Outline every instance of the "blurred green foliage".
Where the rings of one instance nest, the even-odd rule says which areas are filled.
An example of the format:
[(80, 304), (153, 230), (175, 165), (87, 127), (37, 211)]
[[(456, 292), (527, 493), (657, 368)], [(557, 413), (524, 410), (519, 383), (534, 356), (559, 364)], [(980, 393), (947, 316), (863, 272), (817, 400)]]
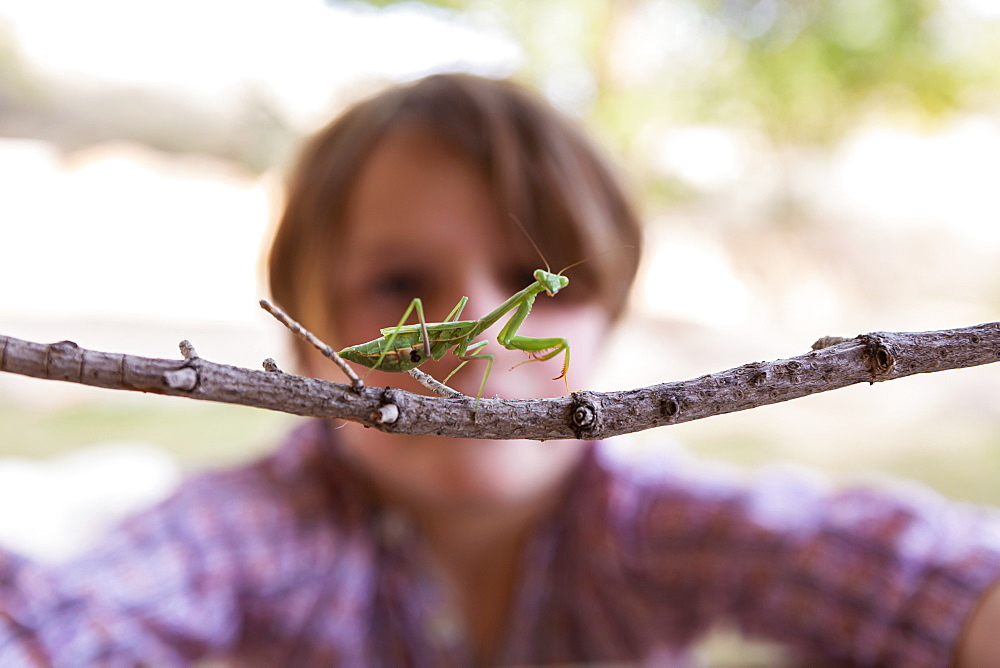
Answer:
[[(734, 126), (756, 126), (777, 142), (830, 142), (860, 118), (872, 113), (905, 114), (930, 119), (972, 103), (982, 89), (1000, 84), (1000, 70), (993, 65), (1000, 49), (1000, 20), (976, 15), (970, 5), (954, 0), (591, 0), (513, 1), (483, 0), (435, 0), (424, 3), (476, 15), (493, 15), (528, 52), (521, 76), (543, 87), (560, 77), (587, 89), (574, 100), (622, 140), (638, 133), (644, 118), (661, 117), (687, 122), (716, 122)], [(368, 4), (382, 7), (410, 0), (372, 0)], [(623, 52), (638, 56), (621, 62)]]
[[(669, 205), (699, 197), (689, 184), (657, 169), (657, 139), (672, 128), (705, 125), (750, 132), (773, 155), (778, 170), (795, 170), (785, 158), (787, 150), (803, 147), (825, 150), (837, 145), (851, 131), (872, 121), (923, 128), (964, 112), (997, 113), (1000, 101), (1000, 12), (986, 12), (969, 0), (613, 0), (427, 0), (423, 3), (455, 14), (460, 21), (498, 25), (520, 44), (525, 57), (515, 76), (539, 88), (558, 104), (581, 118), (625, 165), (648, 206)], [(372, 0), (366, 4), (384, 7), (411, 0)]]
[[(750, 103), (770, 137), (822, 141), (837, 137), (873, 107), (902, 113), (915, 112), (933, 116), (959, 107), (962, 92), (969, 79), (963, 61), (949, 58), (945, 45), (933, 31), (940, 7), (932, 0), (864, 0), (767, 2), (704, 0), (701, 4), (718, 15), (729, 32), (733, 66), (722, 90), (721, 103), (726, 95), (739, 95)], [(728, 117), (722, 121), (737, 124), (739, 119)]]
[[(755, 130), (774, 143), (833, 143), (861, 119), (880, 113), (928, 122), (962, 108), (1000, 107), (1000, 17), (977, 10), (972, 0), (592, 0), (423, 0), (423, 4), (469, 25), (486, 25), (500, 29), (521, 45), (524, 55), (518, 76), (536, 86), (595, 126), (616, 152), (631, 158), (650, 130), (671, 124), (712, 123)], [(11, 39), (0, 30), (0, 129), (9, 136), (34, 136), (59, 130), (58, 142), (69, 147), (103, 139), (111, 127), (123, 137), (166, 150), (195, 151), (218, 155), (260, 171), (281, 162), (302, 132), (267, 99), (249, 92), (242, 116), (224, 122), (162, 95), (132, 91), (71, 91), (72, 96), (48, 87), (16, 55)], [(121, 118), (92, 117), (87, 108), (125, 109)], [(378, 9), (415, 2), (411, 0), (365, 0), (361, 3)], [(327, 0), (331, 4), (359, 4), (359, 0)]]

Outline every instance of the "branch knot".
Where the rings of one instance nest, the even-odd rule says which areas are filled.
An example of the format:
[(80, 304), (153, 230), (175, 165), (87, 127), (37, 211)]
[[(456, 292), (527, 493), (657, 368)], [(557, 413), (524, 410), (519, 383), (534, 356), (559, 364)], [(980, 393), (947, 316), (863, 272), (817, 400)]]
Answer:
[(870, 365), (873, 376), (873, 382), (880, 379), (891, 371), (895, 364), (895, 356), (888, 345), (880, 334), (876, 333), (871, 333), (857, 337), (865, 344), (864, 353)]
[(596, 431), (600, 423), (598, 410), (594, 402), (590, 398), (591, 392), (582, 391), (572, 393), (573, 402), (571, 408), (570, 424), (576, 438), (580, 440), (586, 440), (587, 434)]
[(662, 415), (671, 420), (675, 418), (681, 411), (681, 405), (679, 400), (675, 396), (671, 395), (660, 398), (660, 408)]

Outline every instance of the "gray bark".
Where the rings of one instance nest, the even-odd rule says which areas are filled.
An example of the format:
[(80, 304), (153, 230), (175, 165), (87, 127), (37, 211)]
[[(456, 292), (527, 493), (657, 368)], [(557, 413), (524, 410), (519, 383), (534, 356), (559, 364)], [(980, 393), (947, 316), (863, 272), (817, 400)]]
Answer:
[(598, 439), (767, 405), (864, 382), (880, 382), (912, 375), (974, 366), (1000, 361), (1000, 321), (970, 327), (919, 333), (877, 332), (850, 339), (819, 339), (813, 351), (783, 360), (753, 363), (689, 380), (664, 383), (632, 390), (608, 392), (576, 392), (569, 396), (549, 399), (482, 399), (476, 412), (472, 397), (445, 398), (423, 396), (396, 389), (341, 384), (272, 370), (250, 370), (201, 359), (188, 345), (181, 360), (156, 359), (84, 349), (69, 341), (45, 345), (0, 335), (0, 371), (115, 389), (184, 396), (194, 399), (237, 404), (307, 416), (350, 420), (392, 433), (490, 439)]

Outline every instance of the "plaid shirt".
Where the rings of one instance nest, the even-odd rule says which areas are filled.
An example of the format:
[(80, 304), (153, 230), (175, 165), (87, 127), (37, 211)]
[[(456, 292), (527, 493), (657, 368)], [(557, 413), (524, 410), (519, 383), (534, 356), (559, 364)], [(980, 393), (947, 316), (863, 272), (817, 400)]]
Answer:
[[(927, 491), (902, 499), (862, 489), (830, 493), (800, 475), (772, 471), (747, 484), (722, 473), (700, 470), (663, 451), (639, 456), (614, 442), (592, 445), (576, 472), (564, 504), (537, 531), (526, 550), (498, 664), (641, 660), (659, 665), (685, 665), (685, 650), (719, 619), (728, 616), (748, 635), (775, 639), (814, 655), (863, 665), (942, 666), (948, 664), (964, 621), (980, 595), (1000, 574), (1000, 522), (983, 511), (943, 501)], [(0, 551), (0, 666), (187, 665), (203, 657), (227, 657), (239, 665), (447, 666), (472, 664), (471, 648), (455, 606), (436, 577), (418, 531), (397, 511), (380, 509), (368, 487), (339, 452), (327, 422), (309, 421), (275, 454), (251, 466), (192, 478), (171, 499), (123, 524), (96, 552), (58, 567), (45, 568)]]

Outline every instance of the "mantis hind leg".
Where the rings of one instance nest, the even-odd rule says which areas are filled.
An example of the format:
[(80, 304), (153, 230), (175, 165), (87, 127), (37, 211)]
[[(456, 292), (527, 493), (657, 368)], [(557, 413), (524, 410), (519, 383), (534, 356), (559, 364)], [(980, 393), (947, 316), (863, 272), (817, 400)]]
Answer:
[(470, 361), (476, 359), (487, 359), (487, 366), (481, 381), (474, 407), (474, 414), (478, 409), (478, 404), (483, 394), (486, 382), (491, 372), (494, 360), (494, 355), (490, 353), (470, 354), (468, 353), (479, 350), (489, 343), (484, 340), (455, 351), (456, 356), (461, 360), (461, 363), (447, 375), (443, 382), (446, 384), (450, 378)]
[(463, 296), (452, 310), (448, 315), (443, 322), (446, 323), (452, 322), (453, 320), (457, 321), (463, 311), (468, 299), (468, 297)]
[(384, 346), (375, 364), (368, 373), (376, 369), (380, 369), (388, 350), (392, 350), (392, 346), (398, 334), (399, 330), (405, 323), (415, 308), (421, 329), (421, 335), (424, 346), (425, 355), (425, 359), (431, 358), (431, 350), (426, 321), (423, 311), (422, 302), (420, 298), (414, 298), (404, 312), (402, 317), (390, 335), (386, 337)]

